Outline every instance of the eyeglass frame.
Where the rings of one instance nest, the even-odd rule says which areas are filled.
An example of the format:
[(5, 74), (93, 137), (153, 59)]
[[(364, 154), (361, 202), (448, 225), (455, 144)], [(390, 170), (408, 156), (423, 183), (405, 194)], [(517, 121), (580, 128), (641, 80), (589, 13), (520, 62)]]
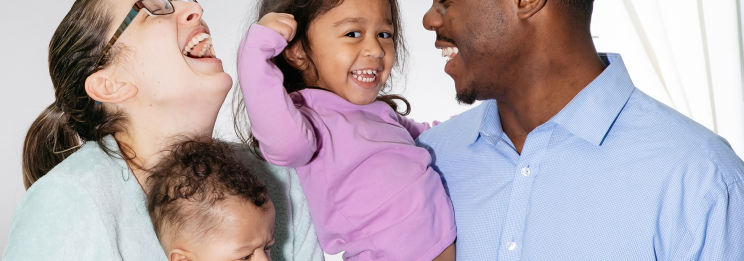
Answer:
[[(146, 13), (151, 16), (158, 16), (167, 15), (171, 14), (175, 12), (175, 6), (172, 5), (172, 0), (167, 0), (173, 9), (169, 12), (160, 14), (155, 14), (150, 11), (145, 5), (142, 0), (138, 0), (140, 1), (135, 2), (127, 15), (107, 44), (107, 46), (103, 49), (102, 54), (96, 63), (95, 68), (97, 68), (102, 65), (100, 64), (121, 35), (122, 35), (124, 31), (132, 22), (141, 10), (145, 10)], [(185, 1), (198, 3), (198, 0), (183, 0)]]

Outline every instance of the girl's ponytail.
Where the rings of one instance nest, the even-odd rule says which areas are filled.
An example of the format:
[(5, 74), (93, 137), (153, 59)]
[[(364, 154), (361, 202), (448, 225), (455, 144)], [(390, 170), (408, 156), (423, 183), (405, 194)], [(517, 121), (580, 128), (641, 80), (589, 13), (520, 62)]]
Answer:
[(36, 181), (43, 176), (67, 157), (78, 149), (82, 143), (76, 132), (67, 123), (69, 119), (69, 115), (61, 111), (57, 105), (54, 103), (48, 106), (32, 124), (27, 134), (24, 142), (22, 166), (24, 187), (27, 189)]

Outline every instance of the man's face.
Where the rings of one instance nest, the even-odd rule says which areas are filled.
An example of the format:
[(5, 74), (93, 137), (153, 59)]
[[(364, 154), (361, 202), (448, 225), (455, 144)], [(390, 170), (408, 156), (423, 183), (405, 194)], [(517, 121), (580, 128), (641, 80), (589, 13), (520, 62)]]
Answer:
[(445, 72), (454, 79), (457, 93), (457, 100), (462, 103), (471, 104), (477, 100), (481, 100), (497, 98), (516, 73), (512, 73), (509, 65), (519, 57), (518, 51), (521, 40), (516, 38), (512, 24), (516, 24), (516, 15), (509, 10), (516, 8), (512, 0), (433, 0), (433, 4), (430, 10), (424, 15), (423, 24), (427, 30), (436, 31), (437, 35), (436, 47), (447, 52), (456, 48), (457, 52), (445, 66)]

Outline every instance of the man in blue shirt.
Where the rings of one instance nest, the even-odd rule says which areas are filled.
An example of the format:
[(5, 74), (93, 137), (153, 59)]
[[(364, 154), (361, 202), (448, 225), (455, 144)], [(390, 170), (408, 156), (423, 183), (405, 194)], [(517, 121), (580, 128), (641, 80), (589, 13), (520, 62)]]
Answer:
[(452, 58), (444, 69), (455, 80), (458, 100), (465, 103), (483, 100), (481, 105), (437, 126), (419, 137), (418, 144), (432, 152), (434, 167), (440, 174), (453, 203), (458, 227), (457, 260), (744, 260), (744, 165), (723, 138), (648, 96), (634, 86), (621, 57), (615, 54), (597, 54), (589, 31), (593, 1), (589, 0), (435, 0), (424, 18), (424, 27), (437, 33), (436, 45)]

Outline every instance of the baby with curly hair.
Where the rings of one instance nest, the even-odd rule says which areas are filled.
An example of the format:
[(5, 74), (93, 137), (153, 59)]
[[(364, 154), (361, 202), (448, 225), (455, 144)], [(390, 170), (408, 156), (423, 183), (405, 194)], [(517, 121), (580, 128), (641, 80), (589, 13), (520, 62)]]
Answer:
[(266, 189), (259, 181), (237, 158), (231, 147), (227, 143), (204, 138), (178, 143), (172, 150), (152, 171), (147, 183), (149, 187), (147, 206), (156, 234), (167, 256), (170, 261), (225, 260), (271, 260), (270, 249), (274, 243), (274, 229), (275, 211)]

